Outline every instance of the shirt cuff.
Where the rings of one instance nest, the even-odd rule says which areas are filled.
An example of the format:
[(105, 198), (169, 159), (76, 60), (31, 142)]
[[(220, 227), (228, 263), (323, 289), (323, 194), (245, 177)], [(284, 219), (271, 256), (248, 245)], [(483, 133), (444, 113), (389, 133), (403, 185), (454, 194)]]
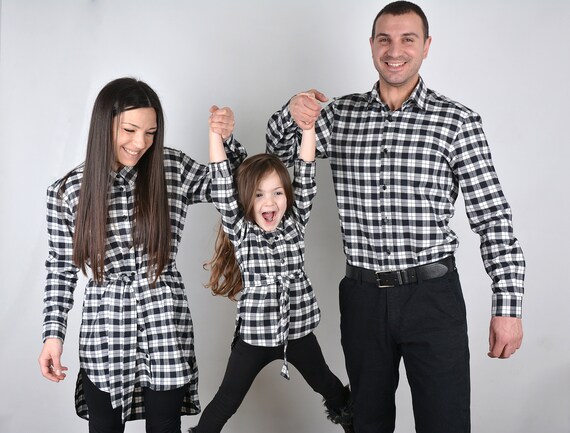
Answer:
[(212, 178), (223, 178), (230, 177), (232, 174), (229, 161), (228, 159), (218, 162), (209, 163), (209, 170)]
[(294, 165), (294, 173), (296, 173), (296, 177), (304, 178), (308, 178), (313, 179), (316, 175), (316, 161), (306, 162), (301, 159), (296, 159)]
[(44, 323), (43, 328), (42, 339), (44, 343), (48, 338), (58, 338), (64, 341), (65, 337), (66, 327), (56, 322), (51, 322), (47, 323)]
[(523, 295), (519, 293), (505, 292), (501, 292), (499, 293), (494, 293), (492, 297), (492, 316), (499, 316), (522, 318), (522, 303)]
[(291, 127), (296, 125), (290, 111), (289, 106), (290, 101), (288, 101), (283, 107), (281, 111), (282, 122), (283, 124), (284, 129), (287, 129)]

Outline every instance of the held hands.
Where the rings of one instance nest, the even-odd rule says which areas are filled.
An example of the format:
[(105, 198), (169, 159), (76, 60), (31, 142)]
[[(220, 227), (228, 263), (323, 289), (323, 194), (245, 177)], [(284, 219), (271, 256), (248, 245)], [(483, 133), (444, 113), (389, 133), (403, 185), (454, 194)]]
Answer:
[[(209, 127), (209, 150), (210, 162), (215, 163), (220, 162), (227, 159), (223, 143), (224, 140), (231, 135), (235, 123), (233, 113), (231, 109), (227, 107), (220, 109), (215, 105), (210, 108)], [(225, 138), (224, 133), (228, 136)]]
[(510, 317), (504, 317), (496, 316), (491, 318), (489, 334), (489, 348), (488, 357), (495, 358), (506, 359), (513, 355), (521, 346), (523, 337), (522, 320), (518, 318)]
[(312, 89), (305, 92), (299, 93), (292, 98), (289, 104), (289, 109), (294, 120), (299, 127), (304, 130), (313, 128), (321, 109), (319, 102), (325, 102), (329, 100), (324, 94), (314, 89)]
[(232, 110), (228, 107), (219, 108), (215, 104), (209, 110), (211, 114), (209, 119), (210, 131), (214, 132), (220, 135), (223, 140), (227, 140), (231, 135), (233, 131), (235, 125), (234, 114)]
[(48, 338), (45, 342), (41, 353), (38, 360), (42, 374), (45, 378), (51, 381), (58, 382), (65, 379), (66, 375), (64, 372), (68, 370), (68, 368), (61, 365), (60, 359), (63, 351), (63, 341), (57, 338)]

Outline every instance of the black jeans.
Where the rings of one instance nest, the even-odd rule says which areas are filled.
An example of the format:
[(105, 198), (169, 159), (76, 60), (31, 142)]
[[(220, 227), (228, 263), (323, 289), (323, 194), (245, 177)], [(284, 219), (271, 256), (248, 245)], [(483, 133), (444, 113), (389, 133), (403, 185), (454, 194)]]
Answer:
[(400, 359), (403, 358), (412, 394), (416, 431), (420, 433), (466, 433), (470, 431), (470, 399), (469, 356), (465, 307), (458, 275), (456, 270), (442, 277), (413, 284), (387, 288), (379, 288), (373, 284), (345, 278), (340, 282), (341, 337), (354, 404), (354, 426), (357, 433), (392, 433), (395, 428), (395, 393), (398, 385)]
[[(146, 433), (181, 433), (181, 408), (188, 386), (184, 386), (176, 389), (165, 391), (154, 391), (147, 388), (143, 388), (146, 419)], [(112, 408), (109, 394), (98, 389), (89, 379), (83, 370), (81, 371), (85, 398), (88, 407), (89, 419), (89, 433), (123, 433), (125, 428), (121, 418), (121, 408)]]
[[(196, 428), (197, 433), (219, 433), (227, 421), (238, 409), (258, 373), (269, 363), (278, 359), (283, 359), (283, 346), (275, 347), (264, 347), (249, 345), (239, 338), (231, 352), (226, 371), (221, 386), (211, 402), (205, 409)], [(312, 333), (299, 339), (289, 340), (287, 351), (288, 362), (294, 365), (314, 391), (322, 395), (329, 406), (335, 409), (340, 408), (344, 405), (346, 397), (342, 383), (330, 370), (324, 359), (320, 347), (314, 334)]]

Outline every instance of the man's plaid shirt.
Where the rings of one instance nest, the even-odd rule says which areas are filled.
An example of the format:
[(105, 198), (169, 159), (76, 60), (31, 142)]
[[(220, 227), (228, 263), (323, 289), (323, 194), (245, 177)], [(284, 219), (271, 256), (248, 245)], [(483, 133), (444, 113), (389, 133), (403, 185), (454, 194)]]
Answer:
[[(448, 226), (460, 188), (463, 194), (467, 214), (472, 230), (481, 237), (481, 253), (486, 270), (492, 280), (492, 314), (502, 316), (521, 316), (525, 265), (523, 253), (513, 233), (511, 211), (502, 191), (492, 160), (479, 115), (464, 106), (428, 89), (421, 78), (418, 85), (399, 110), (392, 111), (380, 100), (377, 83), (369, 93), (348, 95), (334, 100), (322, 110), (316, 125), (317, 137), (317, 156), (330, 159), (346, 258), (351, 265), (377, 271), (394, 271), (432, 262), (454, 253), (458, 246), (458, 238)], [(291, 164), (298, 151), (301, 134), (286, 105), (269, 119), (267, 133), (267, 151), (276, 154), (287, 164)]]

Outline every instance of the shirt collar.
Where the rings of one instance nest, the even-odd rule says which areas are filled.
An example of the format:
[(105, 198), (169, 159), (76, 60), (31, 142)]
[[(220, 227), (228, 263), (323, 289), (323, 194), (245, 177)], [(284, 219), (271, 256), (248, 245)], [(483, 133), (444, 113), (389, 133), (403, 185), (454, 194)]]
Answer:
[[(412, 105), (415, 105), (422, 110), (425, 110), (427, 105), (427, 88), (423, 80), (420, 75), (418, 83), (406, 101), (402, 105), (401, 110), (405, 110)], [(369, 100), (369, 104), (378, 103), (384, 107), (388, 106), (381, 100), (379, 90), (379, 80), (374, 85), (370, 94)]]
[(114, 172), (113, 174), (115, 178), (120, 177), (132, 187), (134, 187), (137, 175), (137, 170), (136, 166), (123, 166), (118, 172)]

